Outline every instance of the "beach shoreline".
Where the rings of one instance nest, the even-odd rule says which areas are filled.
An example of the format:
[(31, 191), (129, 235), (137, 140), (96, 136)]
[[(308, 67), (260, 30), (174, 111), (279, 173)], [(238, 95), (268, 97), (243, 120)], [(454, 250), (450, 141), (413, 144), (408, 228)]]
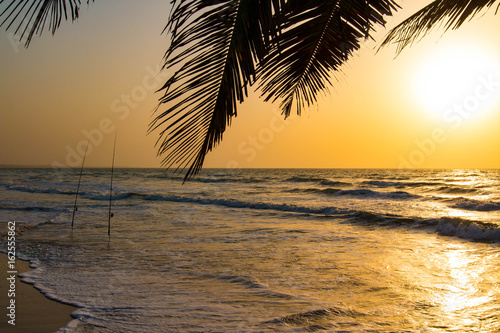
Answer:
[[(92, 332), (247, 332), (366, 331), (416, 332), (436, 329), (442, 331), (500, 333), (498, 320), (500, 259), (500, 172), (483, 170), (411, 170), (398, 173), (388, 169), (366, 170), (339, 169), (205, 170), (193, 181), (182, 185), (183, 176), (169, 175), (157, 169), (117, 169), (113, 179), (111, 237), (106, 232), (109, 225), (110, 169), (85, 169), (73, 230), (70, 226), (75, 199), (75, 183), (80, 179), (78, 170), (55, 179), (42, 169), (9, 170), (0, 173), (1, 218), (0, 227), (7, 226), (11, 234), (1, 240), (0, 252), (14, 247), (19, 257), (30, 260), (38, 268), (21, 275), (49, 298), (78, 307), (77, 311), (66, 311), (59, 324), (45, 331)], [(18, 312), (17, 321), (25, 321)], [(46, 307), (39, 302), (35, 309)]]
[[(13, 274), (8, 273), (8, 256), (4, 253), (0, 253), (1, 263), (0, 275), (1, 307), (0, 331), (7, 333), (19, 333), (17, 332), (30, 333), (57, 332), (60, 328), (64, 327), (72, 320), (71, 313), (79, 308), (70, 305), (64, 304), (46, 297), (32, 285), (22, 282), (18, 275), (31, 270), (27, 261), (16, 258), (15, 265), (15, 270), (17, 273), (15, 279), (15, 297), (9, 297), (10, 283), (7, 278)], [(15, 299), (15, 325), (7, 323), (12, 319), (7, 316), (7, 308), (11, 299)]]

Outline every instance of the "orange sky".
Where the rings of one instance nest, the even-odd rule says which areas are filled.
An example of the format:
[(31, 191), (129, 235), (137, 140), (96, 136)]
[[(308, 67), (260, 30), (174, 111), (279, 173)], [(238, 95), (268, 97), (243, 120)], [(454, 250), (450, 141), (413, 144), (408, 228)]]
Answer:
[[(368, 168), (422, 167), (427, 168), (500, 168), (500, 47), (498, 43), (500, 21), (494, 10), (441, 37), (441, 32), (433, 33), (394, 59), (396, 47), (388, 47), (374, 54), (385, 33), (383, 29), (375, 36), (377, 42), (366, 42), (356, 56), (343, 67), (344, 74), (330, 94), (321, 98), (317, 106), (299, 117), (292, 117), (285, 122), (277, 111), (277, 105), (265, 103), (255, 93), (238, 109), (238, 116), (226, 132), (222, 144), (207, 156), (205, 167)], [(82, 8), (81, 17), (76, 24), (64, 24), (53, 38), (48, 32), (41, 38), (35, 38), (28, 50), (17, 44), (10, 33), (0, 32), (0, 93), (1, 107), (0, 140), (0, 164), (78, 166), (88, 137), (91, 141), (86, 166), (110, 166), (114, 131), (118, 131), (116, 165), (134, 167), (160, 167), (160, 159), (156, 157), (155, 134), (145, 135), (159, 94), (153, 93), (163, 79), (158, 76), (158, 68), (167, 44), (167, 37), (160, 35), (168, 16), (168, 1), (120, 1), (120, 6), (98, 1), (88, 9)], [(413, 0), (402, 2), (403, 9), (394, 18), (388, 18), (390, 28), (430, 1)]]

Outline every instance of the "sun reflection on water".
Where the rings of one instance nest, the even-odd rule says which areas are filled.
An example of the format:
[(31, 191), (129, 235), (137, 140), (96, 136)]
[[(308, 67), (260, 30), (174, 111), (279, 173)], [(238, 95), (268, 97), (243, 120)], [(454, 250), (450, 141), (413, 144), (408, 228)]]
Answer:
[(478, 287), (482, 281), (481, 276), (487, 268), (477, 255), (466, 249), (460, 245), (456, 245), (443, 254), (442, 270), (444, 274), (443, 277), (447, 279), (440, 288), (437, 289), (434, 299), (435, 304), (441, 308), (443, 316), (451, 319), (450, 322), (457, 326), (466, 327), (475, 324), (478, 318), (471, 316), (474, 309), (491, 301), (490, 296), (483, 293)]
[(448, 208), (446, 212), (447, 215), (446, 216), (457, 218), (468, 219), (472, 219), (478, 214), (476, 214), (472, 212), (461, 210), (460, 209)]
[(437, 237), (434, 241), (413, 239), (415, 252), (402, 256), (396, 261), (392, 260), (392, 264), (397, 267), (399, 279), (404, 278), (406, 282), (406, 289), (400, 291), (409, 294), (415, 309), (407, 317), (413, 328), (425, 332), (496, 332), (499, 327), (497, 316), (499, 308), (498, 291), (498, 278), (499, 274), (498, 257), (495, 249), (458, 241), (454, 242), (444, 242)]

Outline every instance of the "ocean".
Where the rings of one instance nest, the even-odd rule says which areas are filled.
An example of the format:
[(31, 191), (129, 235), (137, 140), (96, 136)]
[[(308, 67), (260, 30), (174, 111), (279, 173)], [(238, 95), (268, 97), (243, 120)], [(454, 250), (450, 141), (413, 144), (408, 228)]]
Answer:
[[(15, 220), (17, 229), (31, 225), (17, 238), (16, 249), (19, 257), (29, 259), (35, 269), (23, 275), (23, 280), (32, 284), (50, 298), (79, 307), (73, 314), (74, 318), (61, 332), (482, 332), (500, 332), (500, 170), (387, 170), (349, 169), (208, 169), (183, 185), (182, 177), (159, 169), (115, 169), (112, 198), (110, 238), (108, 232), (110, 169), (84, 169), (73, 230), (71, 223), (80, 170), (24, 169), (0, 169), (0, 214), (2, 223)], [(1, 250), (6, 251), (6, 241), (2, 239)]]

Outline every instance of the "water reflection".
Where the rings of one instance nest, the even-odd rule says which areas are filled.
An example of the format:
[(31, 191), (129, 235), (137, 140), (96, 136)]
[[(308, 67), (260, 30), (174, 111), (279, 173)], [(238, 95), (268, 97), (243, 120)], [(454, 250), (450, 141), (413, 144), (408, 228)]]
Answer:
[(498, 332), (500, 328), (498, 317), (500, 307), (498, 295), (500, 288), (498, 280), (500, 270), (498, 250), (498, 246), (466, 242), (458, 240), (452, 241), (437, 237), (433, 239), (414, 237), (402, 241), (414, 251), (403, 251), (397, 248), (395, 243), (391, 245), (394, 252), (386, 259), (389, 264), (386, 268), (396, 273), (394, 285), (405, 286), (401, 289), (396, 289), (399, 294), (404, 294), (412, 303), (413, 311), (406, 312), (404, 318), (409, 324), (412, 329), (422, 332)]
[(481, 318), (474, 314), (481, 313), (484, 315), (484, 311), (477, 311), (482, 308), (486, 308), (488, 303), (493, 301), (484, 284), (488, 284), (488, 272), (490, 269), (488, 261), (485, 257), (473, 249), (468, 249), (458, 243), (449, 248), (442, 254), (441, 267), (439, 261), (436, 261), (436, 269), (441, 272), (438, 285), (434, 292), (435, 294), (433, 301), (438, 308), (440, 308), (441, 323), (446, 323), (449, 328), (454, 327), (458, 328), (471, 327), (481, 327)]
[(477, 259), (470, 256), (470, 251), (465, 250), (458, 245), (457, 248), (450, 250), (445, 254), (447, 267), (449, 271), (450, 283), (448, 290), (444, 295), (442, 302), (443, 309), (447, 312), (452, 312), (461, 311), (469, 307), (477, 306), (489, 300), (487, 297), (477, 297), (479, 291), (476, 286), (480, 281), (479, 275), (484, 271), (484, 266), (476, 264)]

